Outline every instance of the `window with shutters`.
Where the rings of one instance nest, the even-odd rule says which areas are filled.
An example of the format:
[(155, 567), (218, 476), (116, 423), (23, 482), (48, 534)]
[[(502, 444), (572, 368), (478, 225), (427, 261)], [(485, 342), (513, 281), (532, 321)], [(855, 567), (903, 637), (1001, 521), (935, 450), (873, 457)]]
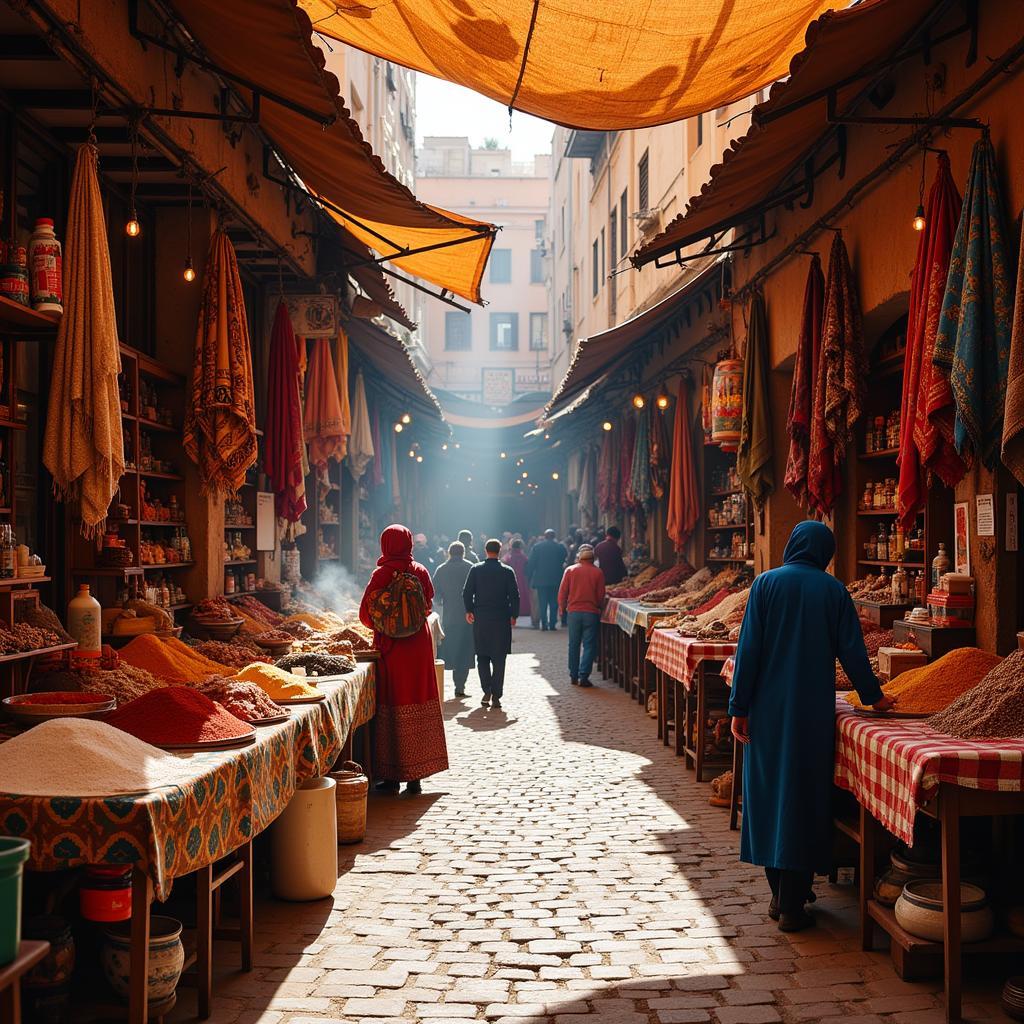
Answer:
[(599, 250), (599, 240), (595, 238), (592, 248), (592, 296), (597, 297), (599, 290), (599, 261), (600, 257)]
[(449, 351), (467, 351), (471, 349), (471, 315), (458, 311), (450, 311), (445, 313), (445, 349)]
[(638, 164), (638, 210), (645, 210), (649, 209), (649, 151), (645, 150)]
[(495, 351), (518, 351), (518, 313), (490, 313), (490, 350)]
[(530, 255), (530, 284), (544, 284), (544, 252), (540, 249), (532, 249)]
[(530, 316), (530, 341), (529, 346), (531, 351), (542, 351), (548, 348), (548, 315), (544, 312), (532, 312)]
[(628, 217), (627, 190), (624, 189), (620, 199), (620, 209), (619, 213), (620, 227), (620, 257), (626, 257), (628, 250)]
[(501, 249), (495, 248), (491, 250), (490, 263), (490, 283), (495, 284), (504, 284), (511, 283), (512, 277), (512, 250), (505, 248)]

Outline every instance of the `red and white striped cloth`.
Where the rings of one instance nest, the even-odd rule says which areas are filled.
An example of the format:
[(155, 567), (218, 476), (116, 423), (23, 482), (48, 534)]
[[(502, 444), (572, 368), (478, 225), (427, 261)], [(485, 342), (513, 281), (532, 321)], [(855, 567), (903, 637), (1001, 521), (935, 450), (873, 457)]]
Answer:
[(711, 642), (682, 637), (672, 630), (656, 629), (652, 632), (646, 658), (671, 677), (680, 681), (688, 688), (698, 666), (705, 660), (723, 661), (736, 653), (736, 643)]
[(975, 790), (1019, 792), (1024, 788), (1024, 739), (986, 740), (958, 740), (936, 732), (919, 720), (884, 720), (857, 715), (845, 701), (837, 697), (835, 784), (853, 793), (861, 804), (894, 835), (912, 845), (916, 810), (929, 802), (943, 782)]
[(731, 656), (724, 662), (721, 674), (724, 681), (731, 687), (735, 666), (735, 656)]
[(617, 613), (620, 602), (617, 598), (607, 597), (602, 612), (600, 621), (605, 624), (615, 625), (617, 621)]

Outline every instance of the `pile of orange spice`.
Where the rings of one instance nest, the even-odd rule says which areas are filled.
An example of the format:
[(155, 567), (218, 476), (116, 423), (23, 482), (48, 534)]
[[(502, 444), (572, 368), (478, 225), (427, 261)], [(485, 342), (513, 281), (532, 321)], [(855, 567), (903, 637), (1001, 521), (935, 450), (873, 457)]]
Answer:
[(231, 675), (232, 669), (206, 658), (176, 638), (159, 638), (152, 634), (145, 634), (137, 637), (118, 652), (121, 661), (150, 672), (157, 677), (177, 683), (198, 683), (213, 675)]
[[(974, 688), (1002, 659), (983, 650), (973, 647), (966, 647), (951, 651), (934, 662), (902, 673), (883, 687), (885, 694), (896, 699), (896, 711), (917, 714), (934, 714), (944, 709), (963, 694)], [(863, 707), (856, 693), (849, 693), (845, 699), (854, 707)]]

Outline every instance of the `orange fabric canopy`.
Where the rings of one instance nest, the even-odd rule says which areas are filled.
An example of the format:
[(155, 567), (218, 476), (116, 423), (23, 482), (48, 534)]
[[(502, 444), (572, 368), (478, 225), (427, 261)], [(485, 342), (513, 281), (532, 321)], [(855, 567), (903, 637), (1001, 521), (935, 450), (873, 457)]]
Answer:
[(865, 0), (861, 5), (823, 16), (808, 27), (805, 49), (793, 58), (788, 78), (772, 87), (768, 100), (754, 108), (751, 128), (725, 151), (722, 162), (712, 168), (710, 179), (663, 232), (637, 250), (631, 259), (636, 268), (752, 218), (769, 195), (797, 168), (828, 127), (825, 92), (835, 87), (840, 112), (864, 90), (873, 69), (880, 69), (913, 36), (929, 12), (935, 9), (934, 0)]
[(504, 104), (572, 128), (618, 130), (657, 125), (686, 118), (747, 96), (786, 74), (790, 59), (801, 47), (808, 22), (844, 0), (593, 0), (585, 4), (556, 0), (404, 0), (299, 0), (318, 32), (394, 62), (470, 88)]
[[(324, 69), (324, 53), (312, 43), (310, 22), (293, 0), (172, 0), (173, 8), (212, 61), (225, 72), (268, 90), (260, 96), (259, 124), (308, 188), (336, 209), (327, 212), (351, 234), (383, 256), (392, 256), (399, 269), (479, 303), (480, 281), (493, 241), (493, 226), (418, 202), (413, 193), (389, 173), (364, 139), (340, 97), (338, 80)], [(462, 243), (403, 257), (401, 251), (454, 242)]]

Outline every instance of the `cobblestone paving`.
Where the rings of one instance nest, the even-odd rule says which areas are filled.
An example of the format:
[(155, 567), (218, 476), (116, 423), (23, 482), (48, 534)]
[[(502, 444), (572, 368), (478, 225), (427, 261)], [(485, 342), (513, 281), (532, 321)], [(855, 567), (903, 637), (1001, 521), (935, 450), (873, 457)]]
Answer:
[[(258, 903), (258, 965), (251, 975), (217, 973), (213, 1020), (227, 1024), (388, 1024), (395, 1021), (585, 1024), (766, 1024), (844, 1017), (844, 1024), (927, 1024), (944, 1021), (937, 983), (905, 984), (896, 977), (887, 954), (860, 951), (853, 889), (818, 881), (818, 929), (785, 937), (766, 916), (767, 888), (761, 873), (737, 861), (738, 836), (728, 830), (727, 811), (707, 805), (709, 785), (698, 785), (656, 737), (655, 723), (620, 691), (605, 684), (584, 692), (570, 686), (564, 666), (564, 635), (519, 629), (508, 673), (504, 711), (480, 709), (474, 673), (468, 701), (446, 703), (451, 771), (426, 781), (421, 798), (371, 797), (368, 840), (340, 851), (340, 876), (333, 903)], [(969, 986), (964, 1009), (969, 1019), (999, 1020), (997, 977)], [(174, 1019), (187, 1019), (193, 998), (185, 995)], [(223, 950), (224, 971), (238, 954)]]

